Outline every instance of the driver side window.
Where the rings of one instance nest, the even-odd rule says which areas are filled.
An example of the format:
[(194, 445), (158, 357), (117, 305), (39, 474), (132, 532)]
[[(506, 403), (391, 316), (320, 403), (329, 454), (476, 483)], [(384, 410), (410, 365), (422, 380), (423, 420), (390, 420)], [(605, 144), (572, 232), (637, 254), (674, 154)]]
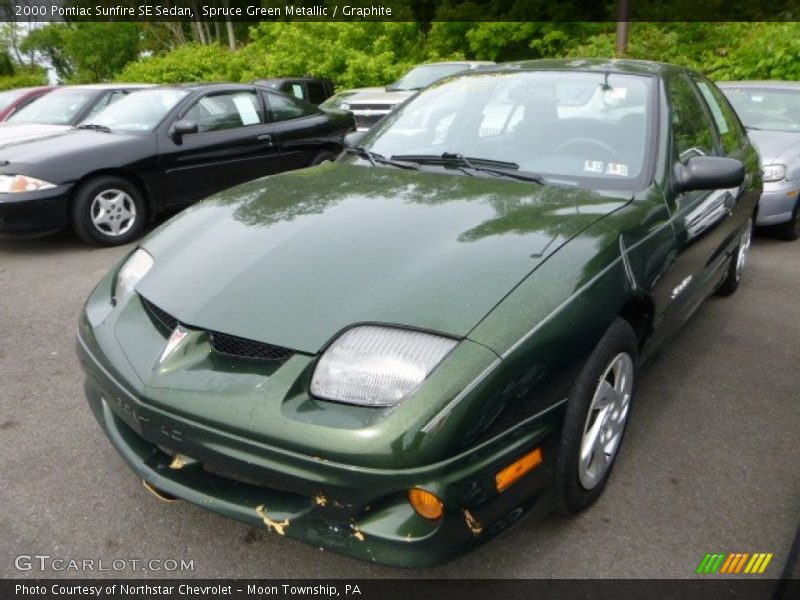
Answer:
[(694, 90), (686, 78), (680, 75), (670, 78), (668, 90), (673, 146), (680, 162), (684, 164), (693, 156), (716, 155), (714, 136), (712, 126)]
[(254, 92), (243, 91), (212, 94), (201, 98), (184, 114), (183, 120), (198, 122), (199, 132), (217, 131), (242, 127), (263, 123), (263, 116), (258, 98)]

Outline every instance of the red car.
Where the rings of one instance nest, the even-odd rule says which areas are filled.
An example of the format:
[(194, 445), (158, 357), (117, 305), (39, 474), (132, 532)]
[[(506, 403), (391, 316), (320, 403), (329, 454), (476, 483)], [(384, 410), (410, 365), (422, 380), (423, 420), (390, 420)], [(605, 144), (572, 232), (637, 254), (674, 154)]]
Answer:
[(51, 86), (42, 86), (40, 87), (21, 88), (0, 92), (0, 122), (6, 120), (10, 115), (55, 88)]

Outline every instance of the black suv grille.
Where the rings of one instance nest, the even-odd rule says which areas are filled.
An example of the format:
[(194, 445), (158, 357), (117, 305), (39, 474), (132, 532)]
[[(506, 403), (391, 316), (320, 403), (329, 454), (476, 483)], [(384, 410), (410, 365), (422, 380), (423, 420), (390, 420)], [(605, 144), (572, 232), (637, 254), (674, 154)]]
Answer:
[[(213, 331), (208, 331), (211, 345), (217, 353), (238, 358), (275, 361), (285, 361), (293, 355), (293, 350), (224, 333)], [(180, 323), (177, 319), (145, 298), (141, 296), (140, 297), (147, 311), (160, 325), (170, 331), (174, 330)]]

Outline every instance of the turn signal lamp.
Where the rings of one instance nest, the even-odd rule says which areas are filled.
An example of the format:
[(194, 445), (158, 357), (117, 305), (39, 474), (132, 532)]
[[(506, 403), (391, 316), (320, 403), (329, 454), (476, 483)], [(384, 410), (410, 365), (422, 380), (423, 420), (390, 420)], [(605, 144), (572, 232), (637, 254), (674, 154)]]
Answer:
[(536, 448), (531, 452), (525, 455), (496, 474), (496, 487), (498, 492), (502, 492), (526, 474), (542, 463), (542, 453), (540, 448)]
[(433, 520), (441, 518), (443, 511), (443, 504), (441, 500), (432, 493), (422, 489), (414, 488), (408, 491), (408, 498), (411, 505), (418, 514), (425, 518)]

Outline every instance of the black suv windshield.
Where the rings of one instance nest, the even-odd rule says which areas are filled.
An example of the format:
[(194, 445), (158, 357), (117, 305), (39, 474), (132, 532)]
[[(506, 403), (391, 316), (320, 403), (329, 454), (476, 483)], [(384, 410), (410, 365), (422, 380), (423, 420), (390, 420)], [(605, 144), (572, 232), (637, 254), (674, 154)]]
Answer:
[(394, 83), (386, 88), (393, 91), (403, 91), (420, 90), (445, 77), (467, 69), (469, 66), (462, 64), (443, 64), (441, 65), (422, 65), (414, 68)]

